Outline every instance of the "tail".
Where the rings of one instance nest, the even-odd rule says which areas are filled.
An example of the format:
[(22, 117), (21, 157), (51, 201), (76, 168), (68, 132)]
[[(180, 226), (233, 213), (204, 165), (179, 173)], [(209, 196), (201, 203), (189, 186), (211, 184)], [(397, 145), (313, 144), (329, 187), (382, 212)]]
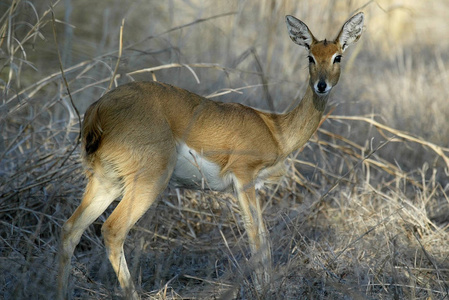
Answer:
[(87, 159), (97, 151), (101, 143), (103, 130), (101, 126), (101, 122), (98, 110), (99, 108), (98, 101), (89, 107), (85, 114), (82, 129), (82, 144), (84, 149), (85, 155)]

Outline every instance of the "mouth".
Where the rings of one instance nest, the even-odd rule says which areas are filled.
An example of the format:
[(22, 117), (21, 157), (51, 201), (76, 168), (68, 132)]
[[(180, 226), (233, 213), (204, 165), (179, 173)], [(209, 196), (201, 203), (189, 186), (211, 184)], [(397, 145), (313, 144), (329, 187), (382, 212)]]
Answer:
[(323, 91), (321, 91), (317, 89), (315, 89), (316, 94), (320, 96), (323, 96), (328, 95), (331, 89), (330, 87), (329, 89), (327, 89)]

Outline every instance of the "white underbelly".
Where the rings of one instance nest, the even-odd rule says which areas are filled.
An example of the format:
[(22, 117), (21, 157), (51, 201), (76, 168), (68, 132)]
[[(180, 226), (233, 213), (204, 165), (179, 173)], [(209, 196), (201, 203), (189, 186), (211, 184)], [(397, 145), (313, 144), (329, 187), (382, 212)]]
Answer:
[[(169, 183), (173, 187), (196, 189), (205, 189), (217, 191), (232, 191), (233, 185), (237, 179), (232, 172), (222, 175), (220, 167), (207, 159), (200, 153), (189, 147), (184, 143), (177, 143), (177, 161)], [(256, 189), (261, 189), (265, 181), (276, 182), (284, 175), (284, 163), (278, 163), (278, 164), (262, 169), (258, 174), (253, 183)]]
[(194, 189), (208, 189), (218, 191), (224, 191), (230, 189), (233, 183), (233, 178), (232, 174), (221, 176), (220, 171), (220, 167), (216, 164), (208, 160), (196, 151), (190, 148), (184, 143), (179, 143), (177, 146), (177, 161), (169, 184), (175, 187), (182, 187)]

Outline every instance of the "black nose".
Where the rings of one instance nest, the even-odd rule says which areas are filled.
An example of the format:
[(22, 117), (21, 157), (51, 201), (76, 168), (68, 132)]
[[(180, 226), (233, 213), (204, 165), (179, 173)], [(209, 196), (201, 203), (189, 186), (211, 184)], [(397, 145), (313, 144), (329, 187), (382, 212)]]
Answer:
[(326, 89), (327, 85), (325, 81), (320, 80), (318, 83), (317, 87), (319, 92), (322, 93), (324, 93)]

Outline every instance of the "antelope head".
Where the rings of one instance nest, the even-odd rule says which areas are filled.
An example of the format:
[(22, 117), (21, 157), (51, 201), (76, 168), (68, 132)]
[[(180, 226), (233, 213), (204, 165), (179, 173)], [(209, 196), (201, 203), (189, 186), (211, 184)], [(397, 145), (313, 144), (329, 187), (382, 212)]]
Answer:
[(323, 40), (320, 41), (316, 39), (305, 23), (292, 16), (286, 16), (286, 22), (290, 38), (297, 44), (308, 49), (309, 71), (309, 84), (315, 94), (320, 97), (327, 96), (331, 90), (337, 83), (339, 79), (341, 70), (340, 65), (343, 53), (348, 46), (356, 42), (361, 36), (363, 29), (364, 14), (360, 12), (349, 19), (342, 27), (338, 35), (333, 41)]

